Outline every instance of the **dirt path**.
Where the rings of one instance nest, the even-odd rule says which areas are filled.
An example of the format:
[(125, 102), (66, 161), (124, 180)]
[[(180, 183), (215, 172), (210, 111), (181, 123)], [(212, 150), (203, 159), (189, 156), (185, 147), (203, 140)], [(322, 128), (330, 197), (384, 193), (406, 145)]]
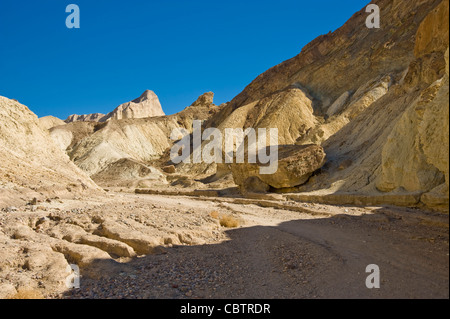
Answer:
[[(227, 240), (204, 245), (167, 247), (163, 253), (135, 259), (120, 266), (113, 274), (109, 274), (100, 279), (82, 278), (82, 289), (68, 292), (64, 298), (274, 298), (449, 298), (449, 238), (447, 217), (431, 215), (414, 210), (391, 208), (351, 208), (322, 205), (311, 205), (308, 207), (320, 215), (315, 215), (282, 209), (268, 208), (252, 205), (235, 204), (232, 200), (216, 203), (193, 198), (141, 195), (139, 200), (150, 201), (169, 210), (174, 206), (181, 205), (187, 210), (195, 211), (208, 206), (215, 207), (231, 212), (242, 220), (244, 226), (226, 231)], [(369, 263), (379, 265), (381, 277), (381, 288), (371, 290), (366, 287), (366, 267)]]

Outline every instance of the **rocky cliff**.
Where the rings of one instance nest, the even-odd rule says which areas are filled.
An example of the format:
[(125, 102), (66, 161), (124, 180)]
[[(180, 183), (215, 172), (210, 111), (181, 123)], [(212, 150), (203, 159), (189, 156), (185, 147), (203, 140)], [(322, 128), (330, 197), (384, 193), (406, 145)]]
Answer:
[[(193, 120), (204, 120), (203, 128), (219, 128), (223, 134), (226, 128), (278, 128), (280, 145), (319, 145), (326, 155), (325, 164), (300, 185), (275, 191), (296, 193), (297, 199), (345, 204), (363, 204), (380, 203), (412, 206), (425, 205), (443, 210), (448, 204), (448, 72), (446, 53), (448, 47), (448, 0), (424, 0), (411, 2), (406, 0), (377, 0), (372, 2), (380, 7), (382, 24), (380, 29), (367, 29), (365, 8), (355, 14), (339, 29), (319, 37), (304, 47), (298, 55), (270, 69), (259, 76), (229, 103), (217, 108), (212, 102), (213, 93), (207, 93), (179, 114), (166, 117), (150, 117), (160, 114), (159, 102), (153, 92), (147, 91), (138, 99), (120, 106), (103, 120), (118, 119), (107, 123), (72, 124), (51, 129), (52, 137), (86, 173), (96, 176), (114, 163), (136, 165), (136, 161), (144, 165), (143, 171), (151, 171), (147, 164), (169, 165), (168, 151), (173, 144), (169, 134), (175, 129), (191, 129)], [(226, 165), (182, 163), (170, 169), (194, 179), (201, 175), (217, 173), (216, 177), (230, 175), (231, 167)], [(132, 163), (119, 161), (132, 158)], [(145, 104), (156, 107), (141, 107)], [(149, 108), (157, 111), (148, 113)]]
[(357, 13), (343, 26), (334, 32), (321, 36), (305, 46), (299, 55), (270, 69), (258, 77), (204, 126), (223, 128), (230, 127), (245, 128), (254, 127), (279, 128), (279, 144), (320, 144), (327, 154), (327, 164), (307, 182), (296, 190), (302, 194), (301, 199), (327, 201), (328, 196), (338, 203), (354, 203), (354, 195), (365, 195), (369, 204), (376, 198), (389, 194), (389, 204), (416, 205), (425, 204), (432, 207), (443, 208), (448, 202), (448, 84), (446, 72), (445, 52), (448, 47), (448, 1), (426, 0), (422, 1), (390, 0), (372, 1), (380, 7), (382, 24), (381, 29), (369, 29), (364, 25), (368, 15), (364, 9)]
[(69, 116), (65, 121), (65, 123), (80, 122), (78, 121), (85, 122), (98, 122), (103, 118), (105, 117), (105, 114), (99, 113), (94, 113), (90, 114), (80, 115), (74, 114)]
[(153, 91), (146, 90), (140, 97), (130, 102), (119, 105), (116, 109), (99, 120), (100, 122), (104, 122), (112, 119), (117, 120), (125, 119), (142, 118), (164, 116), (165, 114), (162, 109), (161, 105), (157, 96)]

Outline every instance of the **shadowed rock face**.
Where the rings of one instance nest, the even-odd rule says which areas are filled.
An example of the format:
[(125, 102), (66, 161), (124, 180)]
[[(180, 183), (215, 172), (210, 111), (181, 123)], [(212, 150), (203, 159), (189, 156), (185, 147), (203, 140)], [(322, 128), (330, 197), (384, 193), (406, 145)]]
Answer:
[[(377, 189), (387, 192), (399, 189), (404, 189), (411, 192), (419, 191), (424, 193), (421, 199), (427, 206), (448, 209), (449, 199), (449, 101), (448, 43), (449, 25), (448, 19), (449, 11), (449, 1), (443, 1), (421, 23), (417, 32), (414, 52), (418, 62), (425, 64), (437, 53), (445, 52), (445, 70), (443, 76), (437, 79), (430, 85), (420, 92), (420, 96), (410, 105), (396, 123), (383, 148), (382, 158), (381, 173), (377, 181)], [(419, 79), (430, 79), (428, 65), (419, 75)]]
[(305, 145), (313, 143), (322, 146), (328, 157), (327, 165), (306, 184), (300, 188), (301, 192), (324, 196), (328, 194), (379, 196), (383, 194), (396, 195), (410, 192), (422, 194), (420, 202), (434, 208), (443, 208), (448, 201), (448, 79), (446, 73), (445, 53), (448, 47), (448, 0), (398, 1), (378, 0), (373, 2), (381, 8), (383, 23), (381, 29), (369, 29), (364, 26), (367, 15), (364, 8), (336, 31), (319, 37), (304, 47), (299, 55), (272, 68), (260, 75), (226, 106), (206, 123), (203, 127), (236, 128), (278, 128), (280, 144), (292, 144)]

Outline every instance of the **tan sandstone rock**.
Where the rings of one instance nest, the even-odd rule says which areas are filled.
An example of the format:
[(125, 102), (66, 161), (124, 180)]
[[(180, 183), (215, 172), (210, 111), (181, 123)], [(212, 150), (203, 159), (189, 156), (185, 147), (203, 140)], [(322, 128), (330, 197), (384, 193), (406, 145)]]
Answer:
[(100, 122), (104, 122), (110, 120), (118, 120), (125, 119), (155, 117), (160, 116), (164, 116), (165, 114), (162, 109), (161, 105), (157, 96), (153, 91), (147, 90), (138, 98), (130, 102), (119, 105), (115, 110), (108, 114), (104, 117), (100, 119)]
[[(445, 113), (448, 108), (445, 97), (446, 87), (443, 77), (445, 73), (444, 53), (448, 46), (448, 0), (427, 0), (418, 2), (378, 0), (374, 2), (383, 9), (383, 28), (375, 31), (363, 27), (367, 14), (362, 10), (353, 16), (345, 25), (333, 32), (319, 37), (304, 47), (299, 55), (272, 68), (260, 75), (218, 113), (209, 120), (205, 126), (219, 127), (223, 130), (228, 127), (279, 127), (280, 139), (288, 144), (321, 144), (327, 155), (329, 163), (298, 190), (307, 193), (317, 192), (327, 196), (333, 194), (334, 204), (340, 198), (345, 202), (349, 196), (373, 197), (377, 199), (389, 199), (410, 196), (415, 199), (423, 191), (422, 203), (443, 203), (449, 198), (443, 185), (448, 170), (444, 159), (448, 136), (448, 121)], [(300, 94), (295, 93), (295, 88), (302, 91), (307, 98), (302, 104)], [(408, 200), (411, 205), (420, 205), (420, 201)], [(295, 99), (285, 99), (292, 93), (297, 94)], [(296, 114), (302, 114), (299, 122), (296, 118)]]
[(15, 198), (21, 197), (25, 194), (30, 197), (43, 197), (40, 193), (48, 195), (67, 194), (71, 192), (100, 191), (91, 179), (70, 161), (69, 157), (56, 145), (50, 137), (49, 132), (40, 126), (37, 116), (30, 111), (27, 107), (17, 102), (0, 96), (0, 206), (6, 205)]
[(449, 95), (448, 58), (448, 11), (449, 1), (442, 1), (439, 6), (426, 17), (420, 26), (416, 36), (415, 55), (422, 60), (432, 59), (432, 52), (441, 52), (446, 51), (444, 55), (446, 64), (444, 76), (433, 83), (429, 87), (422, 91), (419, 97), (406, 111), (397, 123), (389, 137), (383, 149), (382, 166), (381, 174), (377, 182), (378, 189), (386, 192), (401, 188), (411, 191), (420, 191), (425, 193), (420, 200), (430, 207), (448, 210), (449, 195)]
[(122, 242), (133, 248), (135, 252), (139, 255), (145, 255), (150, 254), (155, 251), (156, 248), (164, 244), (161, 240), (147, 235), (139, 232), (139, 231), (131, 229), (112, 221), (106, 221), (102, 223), (101, 227), (95, 234), (115, 240)]
[[(324, 165), (326, 156), (323, 148), (317, 145), (305, 145), (301, 146), (295, 145), (285, 145), (279, 147), (279, 153), (278, 168), (276, 173), (267, 175), (261, 174), (260, 169), (261, 165), (249, 163), (235, 164), (230, 165), (234, 180), (237, 185), (241, 186), (244, 191), (265, 191), (261, 184), (255, 177), (265, 184), (275, 188), (285, 188), (297, 186), (305, 183), (313, 173)], [(254, 186), (256, 189), (248, 189)]]
[(70, 115), (65, 121), (65, 123), (80, 122), (99, 122), (104, 116), (105, 118), (105, 114), (99, 113), (94, 113), (92, 114), (81, 115), (73, 114), (75, 115)]
[(39, 123), (44, 130), (49, 130), (54, 127), (59, 126), (67, 124), (66, 123), (60, 119), (53, 116), (47, 116), (45, 117), (39, 118)]
[(444, 0), (431, 12), (427, 16), (420, 25), (416, 35), (416, 39), (414, 53), (417, 58), (435, 51), (444, 51), (447, 49), (449, 41), (449, 0)]
[(66, 123), (81, 122), (106, 122), (111, 120), (132, 119), (164, 116), (164, 113), (157, 95), (152, 91), (146, 90), (140, 97), (132, 101), (119, 105), (118, 107), (108, 114), (96, 113), (84, 115), (77, 115), (75, 114), (68, 117), (65, 121)]

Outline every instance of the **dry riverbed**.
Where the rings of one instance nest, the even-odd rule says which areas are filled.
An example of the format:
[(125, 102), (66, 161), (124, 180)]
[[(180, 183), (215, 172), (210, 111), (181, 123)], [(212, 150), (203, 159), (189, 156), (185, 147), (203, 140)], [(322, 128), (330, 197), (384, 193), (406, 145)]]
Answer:
[[(343, 207), (282, 201), (109, 193), (107, 197), (73, 200), (50, 199), (46, 202), (6, 210), (0, 213), (0, 296), (4, 298), (23, 293), (35, 293), (47, 298), (313, 298), (448, 298), (449, 251), (448, 216), (414, 209), (387, 207)], [(366, 266), (374, 263), (380, 267), (381, 288), (371, 290), (366, 287)], [(81, 267), (81, 289), (66, 289), (67, 267), (70, 263)]]

